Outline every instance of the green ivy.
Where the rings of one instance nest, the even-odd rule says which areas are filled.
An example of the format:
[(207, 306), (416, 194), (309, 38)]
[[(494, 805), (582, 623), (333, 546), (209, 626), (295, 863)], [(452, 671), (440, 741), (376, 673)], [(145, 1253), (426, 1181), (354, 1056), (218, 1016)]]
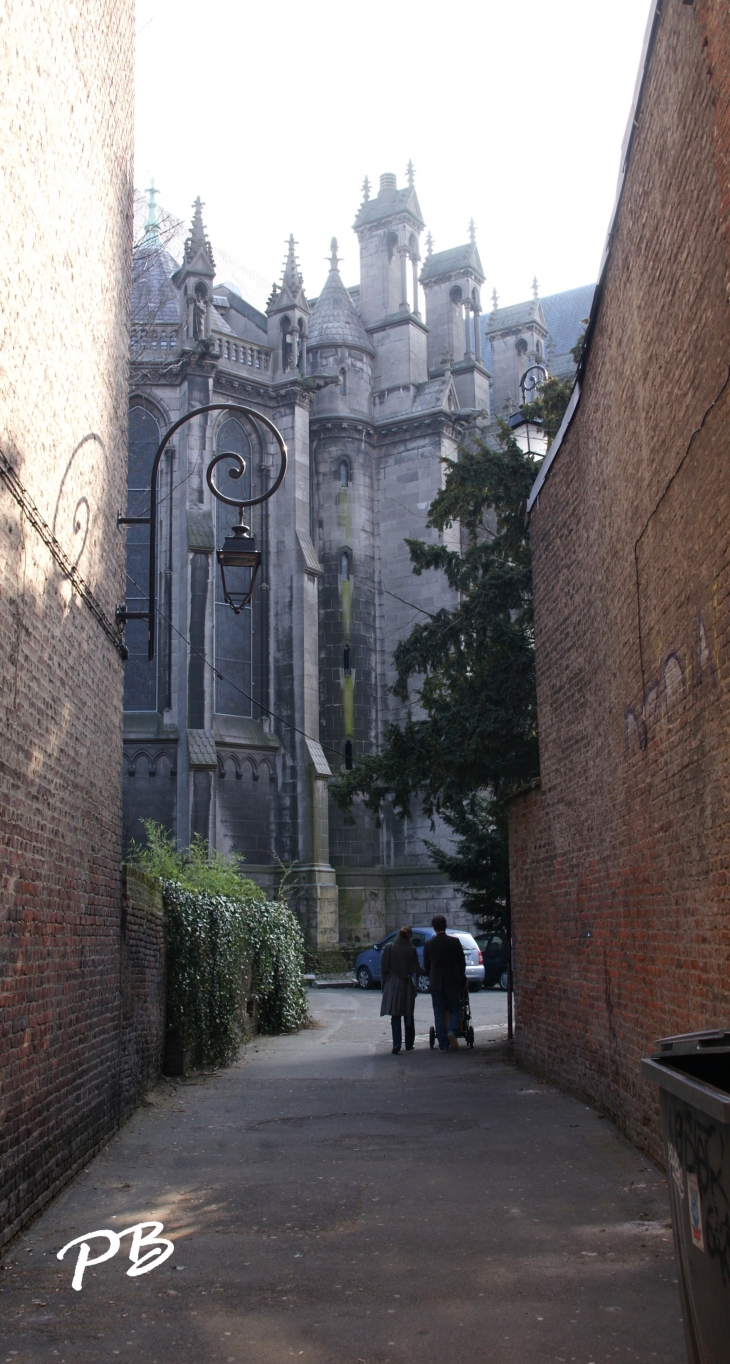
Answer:
[(269, 901), (262, 890), (238, 872), (238, 860), (215, 853), (200, 839), (189, 850), (176, 850), (166, 829), (151, 822), (147, 825), (147, 845), (132, 848), (130, 860), (162, 881), (165, 912), (167, 959), (167, 1027), (179, 1033), (190, 1063), (195, 1067), (226, 1064), (235, 1057), (245, 1028), (247, 994), (256, 999), (259, 1028), (266, 1033), (292, 1032), (306, 1023), (308, 1009), (303, 979), (305, 946), (298, 921), (284, 900)]

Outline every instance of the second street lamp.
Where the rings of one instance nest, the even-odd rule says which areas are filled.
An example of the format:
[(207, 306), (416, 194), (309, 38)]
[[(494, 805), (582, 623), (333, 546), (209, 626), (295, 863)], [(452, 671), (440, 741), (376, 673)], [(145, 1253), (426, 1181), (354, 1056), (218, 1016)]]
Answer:
[(273, 496), (283, 481), (287, 467), (287, 447), (277, 427), (263, 414), (248, 407), (224, 403), (215, 403), (196, 408), (174, 423), (159, 444), (152, 465), (150, 488), (150, 516), (128, 517), (118, 514), (117, 525), (148, 524), (150, 528), (149, 575), (149, 609), (145, 612), (128, 612), (124, 606), (117, 607), (116, 618), (121, 627), (129, 619), (148, 619), (148, 659), (153, 660), (155, 652), (157, 525), (157, 478), (162, 454), (171, 437), (186, 423), (208, 412), (223, 411), (232, 415), (238, 413), (266, 428), (276, 440), (280, 455), (280, 467), (272, 486), (257, 498), (244, 499), (227, 497), (216, 485), (213, 476), (215, 468), (221, 460), (234, 461), (227, 474), (233, 479), (242, 478), (246, 468), (244, 457), (237, 453), (222, 452), (211, 460), (206, 471), (206, 479), (213, 495), (220, 501), (239, 510), (239, 522), (232, 527), (217, 555), (220, 566), (225, 601), (237, 616), (251, 600), (261, 560), (261, 551), (257, 550), (250, 529), (243, 521), (243, 509), (261, 504)]

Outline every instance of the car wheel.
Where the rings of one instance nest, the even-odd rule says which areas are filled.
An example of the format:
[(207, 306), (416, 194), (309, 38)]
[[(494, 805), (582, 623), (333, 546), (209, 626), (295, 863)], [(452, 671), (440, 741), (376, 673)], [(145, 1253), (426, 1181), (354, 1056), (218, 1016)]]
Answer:
[(370, 970), (365, 966), (359, 968), (357, 975), (357, 981), (360, 988), (366, 990), (372, 988), (373, 980)]
[(509, 981), (508, 971), (506, 969), (500, 974), (499, 985), (501, 990), (508, 991)]
[(419, 975), (418, 980), (418, 991), (422, 993), (429, 993), (429, 977), (425, 975)]

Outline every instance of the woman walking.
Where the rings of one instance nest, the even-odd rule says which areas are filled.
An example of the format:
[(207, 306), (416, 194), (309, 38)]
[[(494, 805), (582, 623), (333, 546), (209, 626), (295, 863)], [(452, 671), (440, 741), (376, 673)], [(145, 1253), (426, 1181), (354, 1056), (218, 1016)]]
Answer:
[(412, 934), (411, 927), (400, 928), (397, 938), (384, 949), (381, 966), (382, 996), (380, 1016), (390, 1015), (393, 1041), (392, 1052), (397, 1055), (401, 1050), (402, 1040), (401, 1017), (405, 1022), (405, 1051), (413, 1050), (415, 1038), (414, 1007), (417, 990), (416, 983), (420, 968), (417, 952), (411, 941)]

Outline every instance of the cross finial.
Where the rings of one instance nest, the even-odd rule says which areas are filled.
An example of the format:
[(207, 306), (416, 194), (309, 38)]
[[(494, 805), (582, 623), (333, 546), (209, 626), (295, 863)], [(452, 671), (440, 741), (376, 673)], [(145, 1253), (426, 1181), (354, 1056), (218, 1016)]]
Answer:
[(452, 371), (453, 356), (449, 350), (447, 350), (443, 357), (442, 361), (444, 368), (445, 375), (450, 376)]
[(433, 254), (433, 239), (430, 230), (428, 231), (426, 242), (426, 249), (427, 258)]
[(159, 192), (155, 185), (154, 178), (151, 177), (150, 185), (146, 191), (148, 198), (148, 206), (147, 219), (145, 225), (145, 237), (158, 236), (160, 231), (158, 219), (158, 212), (155, 200)]
[(409, 187), (414, 187), (414, 181), (415, 173), (413, 165), (412, 160), (409, 160), (406, 173)]
[(331, 249), (330, 258), (330, 270), (335, 272), (338, 268), (339, 261), (337, 254), (337, 247), (338, 245), (336, 237), (333, 236), (330, 243)]
[(475, 226), (473, 216), (469, 223), (469, 238), (471, 243), (474, 244), (475, 242)]
[(539, 296), (538, 291), (538, 281), (536, 275), (533, 278), (532, 286), (533, 296), (534, 300), (537, 301)]
[(370, 185), (369, 178), (366, 176), (363, 182), (362, 188), (363, 198), (363, 202), (368, 202), (370, 198)]
[(497, 291), (495, 286), (491, 295), (493, 306), (493, 310), (496, 312), (498, 308), (498, 296)]

